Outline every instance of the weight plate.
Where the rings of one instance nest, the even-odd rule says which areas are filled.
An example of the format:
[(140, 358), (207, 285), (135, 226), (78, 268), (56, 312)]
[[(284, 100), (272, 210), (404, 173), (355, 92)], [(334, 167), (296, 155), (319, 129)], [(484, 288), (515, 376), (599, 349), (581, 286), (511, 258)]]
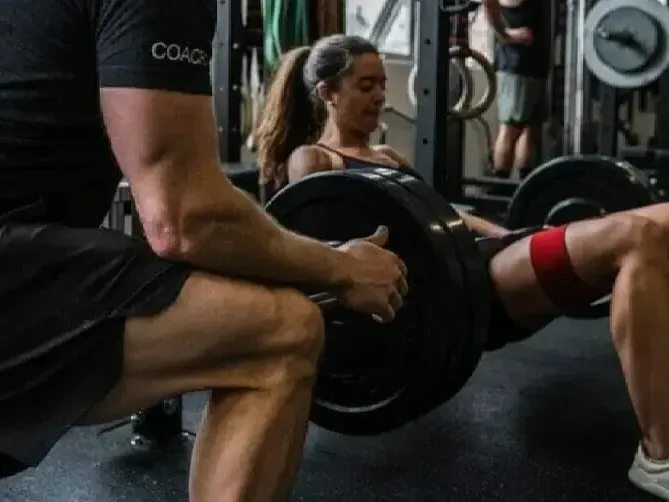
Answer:
[[(459, 333), (455, 331), (444, 333), (444, 326), (466, 326), (468, 321), (463, 271), (458, 262), (446, 259), (443, 250), (456, 247), (456, 237), (434, 222), (439, 219), (403, 188), (369, 169), (342, 172), (328, 172), (310, 176), (281, 190), (268, 204), (267, 211), (288, 228), (324, 241), (343, 241), (371, 234), (380, 224), (390, 227), (389, 247), (406, 262), (409, 272), (410, 292), (394, 322), (388, 325), (377, 325), (367, 316), (341, 309), (326, 314), (326, 343), (315, 391), (311, 418), (314, 423), (332, 431), (355, 435), (377, 434), (397, 428), (424, 414), (426, 400), (431, 399), (432, 387), (444, 372), (443, 366), (452, 360), (459, 343)], [(457, 226), (459, 218), (453, 211), (450, 222)]]
[[(649, 205), (658, 201), (658, 197), (648, 178), (644, 173), (627, 162), (596, 155), (584, 155), (582, 156), (567, 156), (554, 159), (544, 164), (531, 173), (520, 185), (509, 205), (506, 226), (513, 229), (547, 225), (553, 226), (588, 218)], [(608, 315), (608, 301), (598, 301), (589, 308), (571, 315), (576, 318), (596, 318)]]
[[(584, 60), (591, 72), (605, 84), (618, 88), (635, 88), (642, 87), (656, 80), (669, 65), (669, 48), (667, 44), (669, 29), (669, 9), (656, 0), (608, 0), (597, 2), (587, 14), (584, 25)], [(649, 18), (655, 26), (655, 30), (647, 29)], [(637, 15), (630, 15), (629, 8), (638, 11)], [(658, 35), (654, 44), (654, 32)]]
[(620, 7), (609, 12), (600, 19), (595, 29), (594, 47), (600, 60), (605, 64), (618, 72), (631, 73), (641, 71), (655, 57), (660, 43), (659, 27), (653, 18), (646, 12), (635, 7)]
[[(428, 406), (432, 407), (440, 405), (461, 390), (476, 369), (484, 351), (488, 335), (490, 310), (490, 293), (492, 289), (487, 264), (483, 260), (475, 243), (475, 237), (461, 221), (453, 219), (456, 206), (450, 204), (438, 193), (409, 171), (393, 169), (377, 169), (376, 173), (382, 175), (398, 184), (418, 198), (438, 219), (437, 223), (441, 225), (445, 232), (452, 234), (457, 244), (455, 248), (448, 246), (442, 249), (443, 256), (453, 263), (457, 263), (460, 269), (464, 272), (465, 296), (471, 300), (464, 303), (468, 308), (468, 317), (465, 326), (456, 328), (449, 323), (446, 333), (456, 331), (462, 334), (459, 339), (460, 346), (453, 353), (453, 358), (449, 363), (442, 366), (443, 373), (434, 384), (435, 392)], [(459, 224), (453, 226), (455, 220)]]

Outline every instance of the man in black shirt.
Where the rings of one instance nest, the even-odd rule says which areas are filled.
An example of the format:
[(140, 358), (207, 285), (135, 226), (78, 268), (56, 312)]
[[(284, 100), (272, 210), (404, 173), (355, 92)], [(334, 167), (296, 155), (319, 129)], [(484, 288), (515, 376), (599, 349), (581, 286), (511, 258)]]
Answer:
[(532, 169), (537, 160), (537, 139), (547, 115), (547, 81), (551, 66), (550, 2), (546, 0), (485, 0), (484, 5), (487, 17), (496, 34), (495, 53), (495, 63), (497, 71), (499, 133), (494, 147), (493, 162), (493, 174), (507, 179), (513, 168), (519, 169), (522, 178)]
[[(380, 248), (388, 234), (383, 228), (373, 236), (334, 248), (284, 230), (230, 183), (220, 167), (208, 72), (215, 26), (215, 1), (91, 0), (0, 0), (0, 257), (0, 474), (7, 475), (39, 463), (56, 441), (72, 426), (110, 421), (152, 405), (169, 396), (199, 389), (213, 390), (195, 445), (190, 482), (191, 501), (280, 501), (290, 490), (302, 449), (323, 327), (320, 311), (296, 289), (263, 287), (262, 282), (311, 285), (331, 291), (346, 305), (389, 321), (400, 306), (407, 289), (404, 264), (393, 254)], [(122, 175), (129, 181), (148, 243), (99, 227)]]

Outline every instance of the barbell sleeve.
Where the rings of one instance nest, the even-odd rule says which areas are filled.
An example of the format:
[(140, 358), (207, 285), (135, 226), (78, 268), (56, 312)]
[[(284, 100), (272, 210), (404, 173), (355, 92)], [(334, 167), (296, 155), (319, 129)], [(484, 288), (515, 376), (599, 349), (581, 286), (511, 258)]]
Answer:
[(327, 310), (339, 306), (338, 300), (335, 296), (330, 293), (324, 292), (316, 293), (307, 296), (311, 301), (319, 306), (323, 310)]

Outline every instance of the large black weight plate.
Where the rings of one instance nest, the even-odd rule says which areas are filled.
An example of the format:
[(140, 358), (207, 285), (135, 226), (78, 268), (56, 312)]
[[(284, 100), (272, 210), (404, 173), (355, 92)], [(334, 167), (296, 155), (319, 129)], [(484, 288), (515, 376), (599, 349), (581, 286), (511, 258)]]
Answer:
[(443, 368), (445, 373), (435, 384), (434, 401), (428, 404), (435, 406), (443, 403), (459, 391), (467, 382), (476, 368), (485, 349), (489, 328), (491, 284), (487, 264), (483, 261), (475, 242), (475, 237), (459, 219), (454, 226), (453, 214), (457, 207), (448, 203), (442, 196), (410, 172), (394, 169), (376, 169), (377, 173), (397, 183), (418, 198), (437, 218), (443, 229), (456, 237), (457, 247), (447, 246), (441, 250), (450, 262), (457, 263), (465, 275), (465, 296), (468, 300), (462, 304), (468, 308), (468, 317), (464, 326), (455, 328), (447, 319), (444, 326), (444, 333), (450, 333), (454, 330), (462, 334), (458, 350), (454, 352), (454, 358)]
[[(342, 310), (326, 313), (326, 344), (319, 372), (311, 418), (314, 423), (333, 431), (355, 435), (377, 434), (397, 428), (424, 414), (427, 401), (433, 401), (434, 385), (449, 373), (443, 368), (456, 358), (462, 334), (455, 331), (444, 331), (444, 326), (465, 327), (469, 321), (468, 307), (464, 306), (465, 272), (458, 263), (445, 259), (443, 249), (457, 246), (457, 235), (445, 231), (431, 212), (405, 189), (370, 169), (343, 172), (329, 172), (310, 176), (281, 190), (268, 204), (267, 210), (289, 229), (326, 241), (343, 241), (371, 234), (382, 223), (390, 228), (389, 247), (405, 261), (409, 270), (410, 292), (395, 321), (388, 325), (375, 324), (368, 316)], [(458, 225), (459, 217), (453, 212), (450, 219), (452, 225)]]
[[(648, 178), (644, 173), (627, 162), (597, 155), (582, 155), (584, 156), (562, 157), (551, 160), (533, 171), (520, 185), (509, 205), (506, 223), (508, 228), (514, 229), (546, 225), (553, 226), (644, 206), (657, 202), (658, 197)], [(600, 301), (589, 308), (570, 315), (577, 318), (596, 318), (608, 315), (609, 309), (608, 301)]]

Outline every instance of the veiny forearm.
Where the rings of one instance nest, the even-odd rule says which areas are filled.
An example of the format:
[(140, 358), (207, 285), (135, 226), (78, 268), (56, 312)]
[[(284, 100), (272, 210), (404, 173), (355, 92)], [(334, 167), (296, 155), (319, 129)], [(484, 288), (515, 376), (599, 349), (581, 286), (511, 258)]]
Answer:
[(233, 204), (228, 201), (218, 209), (212, 204), (210, 211), (202, 211), (197, 216), (198, 222), (189, 226), (198, 230), (188, 236), (188, 244), (183, 253), (183, 259), (197, 267), (227, 275), (299, 285), (311, 285), (328, 290), (345, 286), (348, 281), (347, 255), (316, 240), (296, 234), (281, 227), (241, 190), (234, 188), (232, 192)]

